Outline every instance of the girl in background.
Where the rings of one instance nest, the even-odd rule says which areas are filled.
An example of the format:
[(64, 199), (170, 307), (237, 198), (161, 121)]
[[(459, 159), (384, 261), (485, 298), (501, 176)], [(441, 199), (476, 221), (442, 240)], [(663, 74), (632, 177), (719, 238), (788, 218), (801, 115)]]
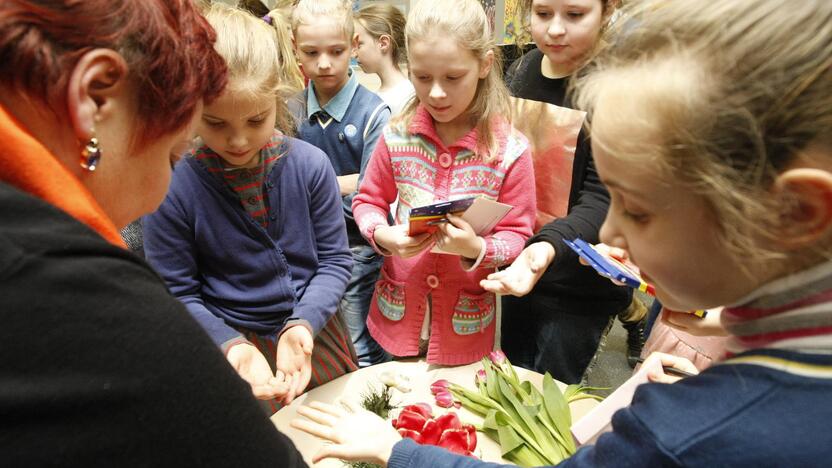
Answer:
[[(631, 291), (607, 281), (579, 264), (578, 257), (562, 240), (579, 237), (591, 243), (598, 242), (598, 233), (609, 206), (609, 195), (596, 173), (588, 140), (582, 130), (577, 139), (572, 167), (567, 215), (544, 224), (528, 242), (524, 251), (510, 267), (492, 275), (482, 284), (486, 289), (503, 294), (502, 334), (501, 345), (512, 363), (542, 373), (549, 372), (555, 379), (571, 384), (580, 382), (595, 353), (611, 319), (632, 305), (633, 315), (624, 322), (628, 332), (628, 357), (633, 365), (639, 356), (642, 341), (640, 323), (646, 311), (640, 301), (633, 301)], [(575, 107), (565, 94), (571, 76), (590, 60), (616, 4), (616, 0), (522, 0), (519, 4), (522, 21), (537, 46), (512, 64), (507, 74), (507, 85), (514, 96), (569, 108)], [(537, 191), (541, 192), (548, 186), (541, 184)]]
[(351, 260), (335, 175), (325, 155), (319, 149), (283, 134), (291, 125), (286, 107), (275, 31), (261, 19), (222, 4), (214, 4), (205, 15), (218, 34), (216, 49), (229, 65), (229, 83), (220, 98), (204, 108), (197, 132), (203, 143), (177, 166), (167, 197), (157, 212), (145, 218), (145, 245), (148, 261), (160, 272), (171, 290), (205, 329), (243, 379), (249, 383), (255, 396), (268, 402), (272, 413), (308, 387), (317, 386), (357, 368), (349, 338), (335, 313), (350, 274)]
[[(508, 123), (508, 94), (501, 79), (499, 62), (487, 20), (480, 4), (474, 0), (454, 2), (423, 0), (410, 12), (406, 30), (409, 62), (417, 99), (411, 102), (394, 122), (385, 128), (352, 206), (360, 230), (377, 251), (386, 256), (371, 304), (368, 327), (373, 337), (387, 351), (396, 356), (414, 356), (427, 352), (427, 362), (452, 365), (472, 363), (494, 348), (496, 296), (482, 289), (478, 283), (494, 268), (509, 263), (520, 251), (534, 224), (535, 202), (532, 164), (527, 141)], [(435, 233), (408, 237), (407, 219), (412, 207), (473, 196), (482, 197), (514, 206), (491, 232), (479, 237), (463, 219), (450, 215)], [(395, 225), (389, 226), (386, 217), (389, 205), (399, 196)], [(432, 244), (453, 255), (429, 252)]]
[(406, 17), (396, 6), (383, 3), (371, 3), (360, 8), (354, 15), (357, 40), (356, 54), (359, 64), (364, 72), (377, 74), (381, 81), (381, 86), (376, 92), (390, 107), (393, 115), (397, 115), (414, 96), (414, 87), (399, 67), (406, 55), (405, 34)]
[[(826, 0), (725, 2), (721, 1), (657, 0), (633, 3), (610, 50), (594, 61), (597, 68), (578, 87), (577, 104), (591, 112), (592, 142), (599, 175), (611, 192), (611, 208), (600, 233), (603, 242), (626, 251), (655, 288), (659, 301), (673, 310), (707, 309), (727, 303), (720, 320), (731, 336), (730, 357), (695, 376), (669, 384), (643, 384), (636, 390), (631, 405), (612, 416), (612, 431), (601, 435), (595, 445), (581, 448), (561, 466), (825, 466), (832, 455), (828, 427), (832, 412), (828, 397), (832, 391), (832, 67), (832, 4)], [(449, 466), (467, 468), (498, 466), (399, 438), (388, 421), (321, 405), (300, 410), (319, 423), (297, 424), (334, 441), (313, 458), (370, 459), (388, 464), (388, 468)], [(689, 361), (665, 355), (661, 364), (696, 371)]]

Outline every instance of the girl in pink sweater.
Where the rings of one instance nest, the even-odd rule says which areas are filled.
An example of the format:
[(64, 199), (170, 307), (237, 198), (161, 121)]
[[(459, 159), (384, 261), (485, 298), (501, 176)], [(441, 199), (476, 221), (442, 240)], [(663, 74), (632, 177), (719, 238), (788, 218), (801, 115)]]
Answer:
[[(527, 141), (508, 122), (508, 95), (501, 78), (499, 60), (484, 11), (477, 1), (448, 2), (423, 0), (409, 13), (406, 36), (411, 75), (417, 98), (384, 130), (352, 206), (355, 218), (364, 236), (386, 258), (375, 291), (368, 319), (368, 329), (377, 342), (393, 356), (414, 356), (426, 353), (428, 363), (455, 365), (472, 363), (494, 348), (496, 296), (482, 289), (478, 282), (499, 266), (510, 263), (522, 250), (533, 229), (536, 208), (532, 162)], [(450, 214), (434, 233), (409, 237), (407, 222), (411, 208), (470, 196), (488, 198), (514, 207), (490, 232), (480, 236), (461, 218)], [(387, 210), (398, 195), (396, 225), (388, 225)], [(431, 253), (434, 244), (452, 255)]]

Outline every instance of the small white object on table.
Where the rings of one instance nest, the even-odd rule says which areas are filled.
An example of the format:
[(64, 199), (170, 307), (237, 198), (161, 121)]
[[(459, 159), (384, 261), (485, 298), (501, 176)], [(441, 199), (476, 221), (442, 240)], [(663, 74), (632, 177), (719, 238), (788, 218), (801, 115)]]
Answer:
[[(442, 379), (474, 389), (476, 371), (482, 368), (482, 363), (478, 362), (463, 366), (449, 367), (430, 365), (422, 360), (415, 361), (396, 361), (368, 367), (345, 375), (303, 394), (290, 404), (273, 415), (271, 419), (278, 429), (292, 439), (308, 464), (315, 467), (343, 467), (344, 463), (340, 460), (326, 459), (313, 466), (311, 462), (312, 457), (324, 443), (321, 439), (290, 427), (290, 421), (297, 417), (297, 408), (307, 402), (318, 401), (333, 403), (339, 400), (352, 402), (359, 405), (364, 394), (368, 393), (370, 384), (378, 391), (383, 385), (379, 376), (384, 372), (398, 373), (408, 378), (411, 391), (405, 394), (393, 389), (393, 403), (398, 408), (390, 412), (395, 415), (398, 409), (407, 405), (423, 402), (433, 406), (435, 417), (451, 410), (457, 412), (464, 423), (482, 424), (481, 417), (463, 408), (448, 409), (437, 407), (433, 396), (430, 392), (430, 384), (437, 380)], [(501, 457), (499, 444), (482, 433), (477, 433), (477, 452), (484, 461), (510, 463)], [(572, 420), (576, 421), (598, 404), (594, 399), (582, 399), (571, 404)], [(519, 379), (528, 380), (538, 388), (542, 387), (543, 375), (515, 366)], [(566, 385), (557, 382), (563, 391)]]

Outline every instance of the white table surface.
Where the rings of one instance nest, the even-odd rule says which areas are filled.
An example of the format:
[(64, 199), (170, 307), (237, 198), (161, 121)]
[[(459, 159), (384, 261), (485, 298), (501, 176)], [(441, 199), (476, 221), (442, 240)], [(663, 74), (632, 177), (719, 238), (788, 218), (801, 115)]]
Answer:
[[(378, 390), (382, 385), (379, 376), (383, 371), (391, 370), (409, 377), (411, 392), (404, 393), (394, 390), (392, 403), (399, 408), (411, 404), (422, 402), (432, 404), (435, 417), (449, 410), (437, 407), (433, 396), (430, 392), (430, 384), (439, 379), (444, 379), (476, 390), (474, 379), (477, 370), (482, 368), (481, 363), (477, 362), (466, 366), (446, 367), (430, 365), (419, 359), (419, 361), (395, 361), (365, 368), (343, 376), (304, 394), (272, 416), (272, 421), (279, 430), (291, 438), (310, 466), (319, 467), (343, 467), (345, 463), (334, 459), (326, 459), (312, 466), (311, 456), (319, 450), (323, 443), (321, 439), (290, 427), (290, 421), (296, 417), (297, 407), (307, 402), (318, 401), (333, 403), (340, 399), (360, 404), (361, 395), (368, 392), (368, 384), (373, 384)], [(499, 444), (482, 433), (477, 433), (478, 442), (476, 451), (481, 458), (487, 461), (509, 463), (501, 458)], [(598, 404), (595, 400), (585, 399), (571, 404), (573, 423)], [(516, 368), (520, 380), (529, 380), (540, 389), (542, 385), (542, 375), (522, 368)], [(483, 419), (463, 408), (452, 410), (457, 412), (464, 423), (473, 422), (481, 425)], [(396, 414), (396, 410), (392, 410), (390, 414)], [(562, 389), (566, 386), (559, 383)]]

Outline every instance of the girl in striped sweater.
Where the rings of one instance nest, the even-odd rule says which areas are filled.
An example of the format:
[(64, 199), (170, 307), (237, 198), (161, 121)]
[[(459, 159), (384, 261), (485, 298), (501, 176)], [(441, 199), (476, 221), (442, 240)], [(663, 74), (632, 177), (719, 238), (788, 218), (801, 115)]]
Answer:
[[(497, 267), (510, 263), (517, 256), (532, 232), (535, 213), (535, 196), (532, 164), (527, 140), (513, 129), (508, 120), (508, 94), (501, 79), (499, 61), (484, 11), (476, 0), (454, 2), (423, 0), (412, 10), (407, 22), (406, 37), (410, 70), (417, 98), (386, 128), (367, 169), (359, 193), (352, 206), (360, 230), (377, 251), (386, 256), (381, 276), (377, 283), (368, 320), (368, 329), (382, 348), (396, 356), (414, 356), (427, 352), (427, 362), (454, 365), (475, 362), (494, 347), (496, 296), (483, 290), (478, 282)], [(513, 209), (490, 232), (480, 236), (460, 217), (449, 215), (434, 233), (409, 237), (407, 222), (411, 208), (471, 196), (481, 197), (512, 205)], [(397, 225), (388, 225), (386, 212), (398, 195)], [(430, 252), (434, 244), (451, 255)]]
[[(639, 386), (630, 405), (612, 416), (612, 431), (600, 436), (595, 445), (581, 448), (562, 466), (828, 466), (832, 455), (829, 428), (832, 388), (832, 6), (828, 0), (725, 2), (721, 1), (651, 0), (629, 3), (611, 47), (594, 61), (595, 68), (577, 87), (578, 107), (590, 111), (592, 144), (599, 174), (611, 193), (612, 204), (600, 234), (603, 242), (627, 250), (664, 305), (676, 310), (693, 310), (725, 305), (720, 322), (732, 336), (728, 357), (698, 374), (671, 384), (653, 383)], [(365, 433), (323, 432), (340, 444), (327, 446), (320, 455), (379, 460), (390, 468), (438, 466), (464, 468), (495, 466), (406, 440), (400, 441), (387, 424), (369, 425), (364, 418)], [(320, 419), (313, 412), (303, 411), (326, 424), (347, 425), (351, 415)], [(673, 357), (664, 355), (662, 364), (696, 370)], [(359, 449), (361, 440), (374, 440), (373, 447)]]

